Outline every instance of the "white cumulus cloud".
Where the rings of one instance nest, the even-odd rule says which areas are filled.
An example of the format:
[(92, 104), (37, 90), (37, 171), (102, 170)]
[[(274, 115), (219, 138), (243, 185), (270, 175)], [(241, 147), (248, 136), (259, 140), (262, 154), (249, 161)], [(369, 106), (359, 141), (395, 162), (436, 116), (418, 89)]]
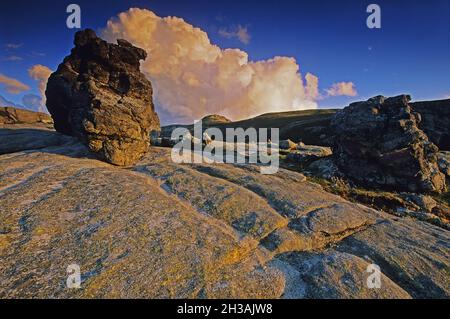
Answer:
[(45, 92), (47, 84), (48, 79), (53, 71), (51, 69), (43, 65), (38, 64), (33, 66), (28, 70), (28, 73), (30, 77), (38, 82), (38, 86), (41, 97), (41, 101), (40, 106), (38, 110), (41, 112), (46, 112), (46, 106), (45, 108), (46, 99)]
[(334, 83), (330, 89), (326, 90), (326, 91), (329, 96), (340, 96), (338, 95), (345, 96), (356, 96), (357, 92), (355, 86), (353, 82), (340, 82), (338, 83)]
[(155, 99), (158, 110), (163, 121), (174, 121), (189, 122), (209, 114), (221, 114), (236, 120), (261, 114), (261, 113), (316, 108), (317, 104), (315, 100), (318, 90), (317, 86), (318, 78), (310, 74), (304, 81), (301, 75), (299, 66), (294, 58), (286, 57), (277, 57), (262, 61), (250, 61), (247, 53), (238, 49), (223, 49), (211, 43), (207, 33), (177, 17), (169, 17), (161, 18), (149, 10), (132, 8), (109, 20), (105, 29), (102, 30), (102, 36), (109, 41), (113, 42), (117, 39), (123, 38), (146, 50), (149, 56), (140, 68), (152, 82), (155, 90)]

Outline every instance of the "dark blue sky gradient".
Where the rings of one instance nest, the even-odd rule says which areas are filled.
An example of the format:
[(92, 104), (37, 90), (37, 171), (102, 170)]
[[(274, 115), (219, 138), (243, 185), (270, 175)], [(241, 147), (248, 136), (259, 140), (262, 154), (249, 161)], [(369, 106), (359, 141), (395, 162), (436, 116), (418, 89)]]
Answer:
[[(446, 0), (387, 0), (300, 1), (276, 0), (253, 1), (249, 0), (231, 1), (110, 0), (106, 1), (39, 1), (5, 0), (0, 2), (0, 73), (20, 80), (33, 88), (32, 92), (37, 94), (36, 83), (27, 76), (27, 69), (35, 64), (42, 64), (54, 69), (71, 50), (74, 30), (66, 29), (66, 6), (71, 3), (78, 3), (82, 9), (82, 26), (97, 29), (104, 27), (108, 19), (131, 7), (148, 8), (160, 16), (172, 15), (184, 18), (188, 22), (206, 31), (213, 42), (223, 48), (238, 47), (248, 52), (251, 60), (267, 59), (278, 55), (295, 57), (300, 66), (302, 75), (310, 72), (318, 76), (321, 90), (327, 88), (334, 82), (353, 81), (359, 93), (357, 97), (336, 97), (319, 101), (321, 107), (342, 107), (355, 100), (362, 99), (378, 94), (391, 95), (410, 92), (415, 100), (438, 99), (450, 96), (450, 1)], [(218, 29), (240, 24), (247, 27), (252, 38), (248, 46), (234, 39), (225, 39), (218, 34)], [(369, 3), (378, 3), (382, 10), (382, 29), (367, 29), (365, 21), (367, 17), (366, 8)], [(0, 89), (0, 95), (19, 103), (22, 95), (12, 95)], [(19, 49), (5, 49), (6, 43), (24, 43)], [(22, 61), (4, 61), (10, 55), (21, 56)]]

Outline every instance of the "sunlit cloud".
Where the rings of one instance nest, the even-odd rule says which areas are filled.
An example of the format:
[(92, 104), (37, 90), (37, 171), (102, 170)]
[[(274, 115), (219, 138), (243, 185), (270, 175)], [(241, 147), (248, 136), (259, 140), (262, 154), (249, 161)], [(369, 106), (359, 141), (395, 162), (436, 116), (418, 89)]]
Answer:
[(151, 11), (143, 9), (131, 9), (108, 21), (106, 29), (102, 30), (102, 36), (110, 42), (122, 38), (146, 50), (149, 56), (140, 68), (152, 82), (155, 93), (155, 102), (163, 121), (172, 121), (189, 122), (209, 114), (221, 114), (232, 119), (239, 119), (258, 115), (262, 113), (317, 108), (315, 97), (317, 93), (317, 79), (310, 75), (305, 81), (301, 75), (299, 66), (294, 58), (278, 56), (268, 60), (258, 61), (249, 61), (248, 54), (240, 49), (223, 49), (211, 43), (207, 33), (177, 17), (169, 17), (161, 18)]
[(219, 29), (218, 33), (223, 37), (229, 39), (237, 38), (239, 41), (245, 44), (249, 44), (250, 42), (251, 37), (248, 31), (248, 28), (240, 25), (237, 26), (230, 29), (223, 28)]
[(314, 100), (316, 100), (320, 97), (319, 90), (319, 78), (311, 73), (307, 73), (305, 77), (306, 83), (306, 95), (310, 98)]
[(45, 104), (46, 100), (45, 93), (46, 88), (48, 79), (52, 72), (53, 71), (49, 68), (45, 66), (39, 64), (31, 67), (28, 71), (30, 77), (38, 82), (38, 86), (41, 97), (41, 104), (39, 110), (39, 111), (44, 112), (46, 111)]
[(334, 83), (331, 88), (327, 89), (326, 91), (329, 96), (356, 96), (357, 92), (355, 86), (353, 82), (341, 82), (337, 83)]
[(0, 73), (0, 86), (4, 87), (4, 88), (8, 93), (15, 94), (19, 94), (30, 89), (30, 87), (16, 79), (9, 77), (6, 76)]

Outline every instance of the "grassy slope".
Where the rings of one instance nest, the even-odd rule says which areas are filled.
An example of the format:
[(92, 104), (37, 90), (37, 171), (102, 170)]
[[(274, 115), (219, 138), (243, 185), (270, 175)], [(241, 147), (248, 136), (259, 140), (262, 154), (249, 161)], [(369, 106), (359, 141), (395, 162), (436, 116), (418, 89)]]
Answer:
[[(228, 123), (219, 123), (213, 126), (223, 129), (241, 127), (245, 129), (252, 127), (257, 129), (260, 128), (280, 128), (280, 139), (290, 139), (297, 142), (301, 140), (307, 144), (320, 145), (326, 145), (326, 143), (321, 135), (327, 135), (331, 117), (336, 113), (336, 109), (317, 109), (315, 110), (309, 110), (273, 113), (269, 113), (258, 116), (254, 118)], [(163, 128), (162, 136), (170, 136), (170, 132), (176, 127), (185, 127), (192, 129), (192, 125), (187, 126), (181, 125), (171, 125)]]

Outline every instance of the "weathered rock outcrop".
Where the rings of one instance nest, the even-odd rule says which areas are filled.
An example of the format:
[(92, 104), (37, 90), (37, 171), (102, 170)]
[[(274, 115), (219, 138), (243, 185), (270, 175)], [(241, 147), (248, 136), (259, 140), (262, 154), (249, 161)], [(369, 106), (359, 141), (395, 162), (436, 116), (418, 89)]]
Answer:
[(141, 60), (146, 59), (147, 55), (145, 51), (135, 47), (125, 40), (118, 40), (117, 44), (110, 44), (97, 37), (94, 31), (88, 29), (75, 34), (75, 47), (59, 66), (56, 72), (51, 75), (48, 82), (46, 94), (47, 98), (47, 107), (53, 117), (57, 131), (77, 137), (104, 160), (117, 165), (129, 165), (134, 163), (138, 160), (148, 151), (151, 130), (159, 130), (160, 125), (158, 117), (154, 110), (152, 99), (152, 85), (139, 70)]
[[(86, 156), (87, 148), (72, 137), (68, 136), (64, 144), (49, 142), (46, 148), (0, 155), (0, 298), (410, 298), (448, 298), (450, 294), (449, 231), (426, 223), (408, 218), (399, 218), (353, 203), (326, 192), (318, 185), (307, 181), (303, 174), (282, 169), (275, 175), (261, 175), (258, 167), (226, 164), (176, 164), (171, 161), (169, 149), (154, 148), (131, 169), (116, 167)], [(382, 274), (380, 290), (367, 287), (367, 267), (374, 263), (379, 265)], [(67, 267), (72, 264), (80, 265), (81, 289), (66, 288)], [(14, 140), (17, 134), (0, 135), (0, 146), (4, 139)], [(61, 135), (46, 129), (45, 134)], [(29, 132), (31, 141), (36, 132)]]
[(16, 108), (12, 107), (0, 107), (0, 124), (37, 124), (41, 123), (49, 126), (53, 124), (53, 120), (48, 114), (21, 109)]
[(450, 99), (446, 100), (428, 101), (411, 103), (411, 107), (415, 113), (416, 112), (420, 114), (421, 120), (418, 127), (425, 132), (430, 140), (438, 146), (440, 150), (450, 151)]
[(446, 188), (445, 183), (445, 176), (440, 172), (437, 161), (438, 148), (429, 141), (425, 133), (417, 127), (421, 117), (413, 112), (408, 104), (410, 97), (403, 95), (397, 97), (387, 98), (380, 96), (372, 98), (365, 102), (356, 102), (337, 113), (332, 121), (334, 136), (333, 154), (339, 168), (351, 179), (366, 186), (405, 191), (418, 192), (442, 191)]

